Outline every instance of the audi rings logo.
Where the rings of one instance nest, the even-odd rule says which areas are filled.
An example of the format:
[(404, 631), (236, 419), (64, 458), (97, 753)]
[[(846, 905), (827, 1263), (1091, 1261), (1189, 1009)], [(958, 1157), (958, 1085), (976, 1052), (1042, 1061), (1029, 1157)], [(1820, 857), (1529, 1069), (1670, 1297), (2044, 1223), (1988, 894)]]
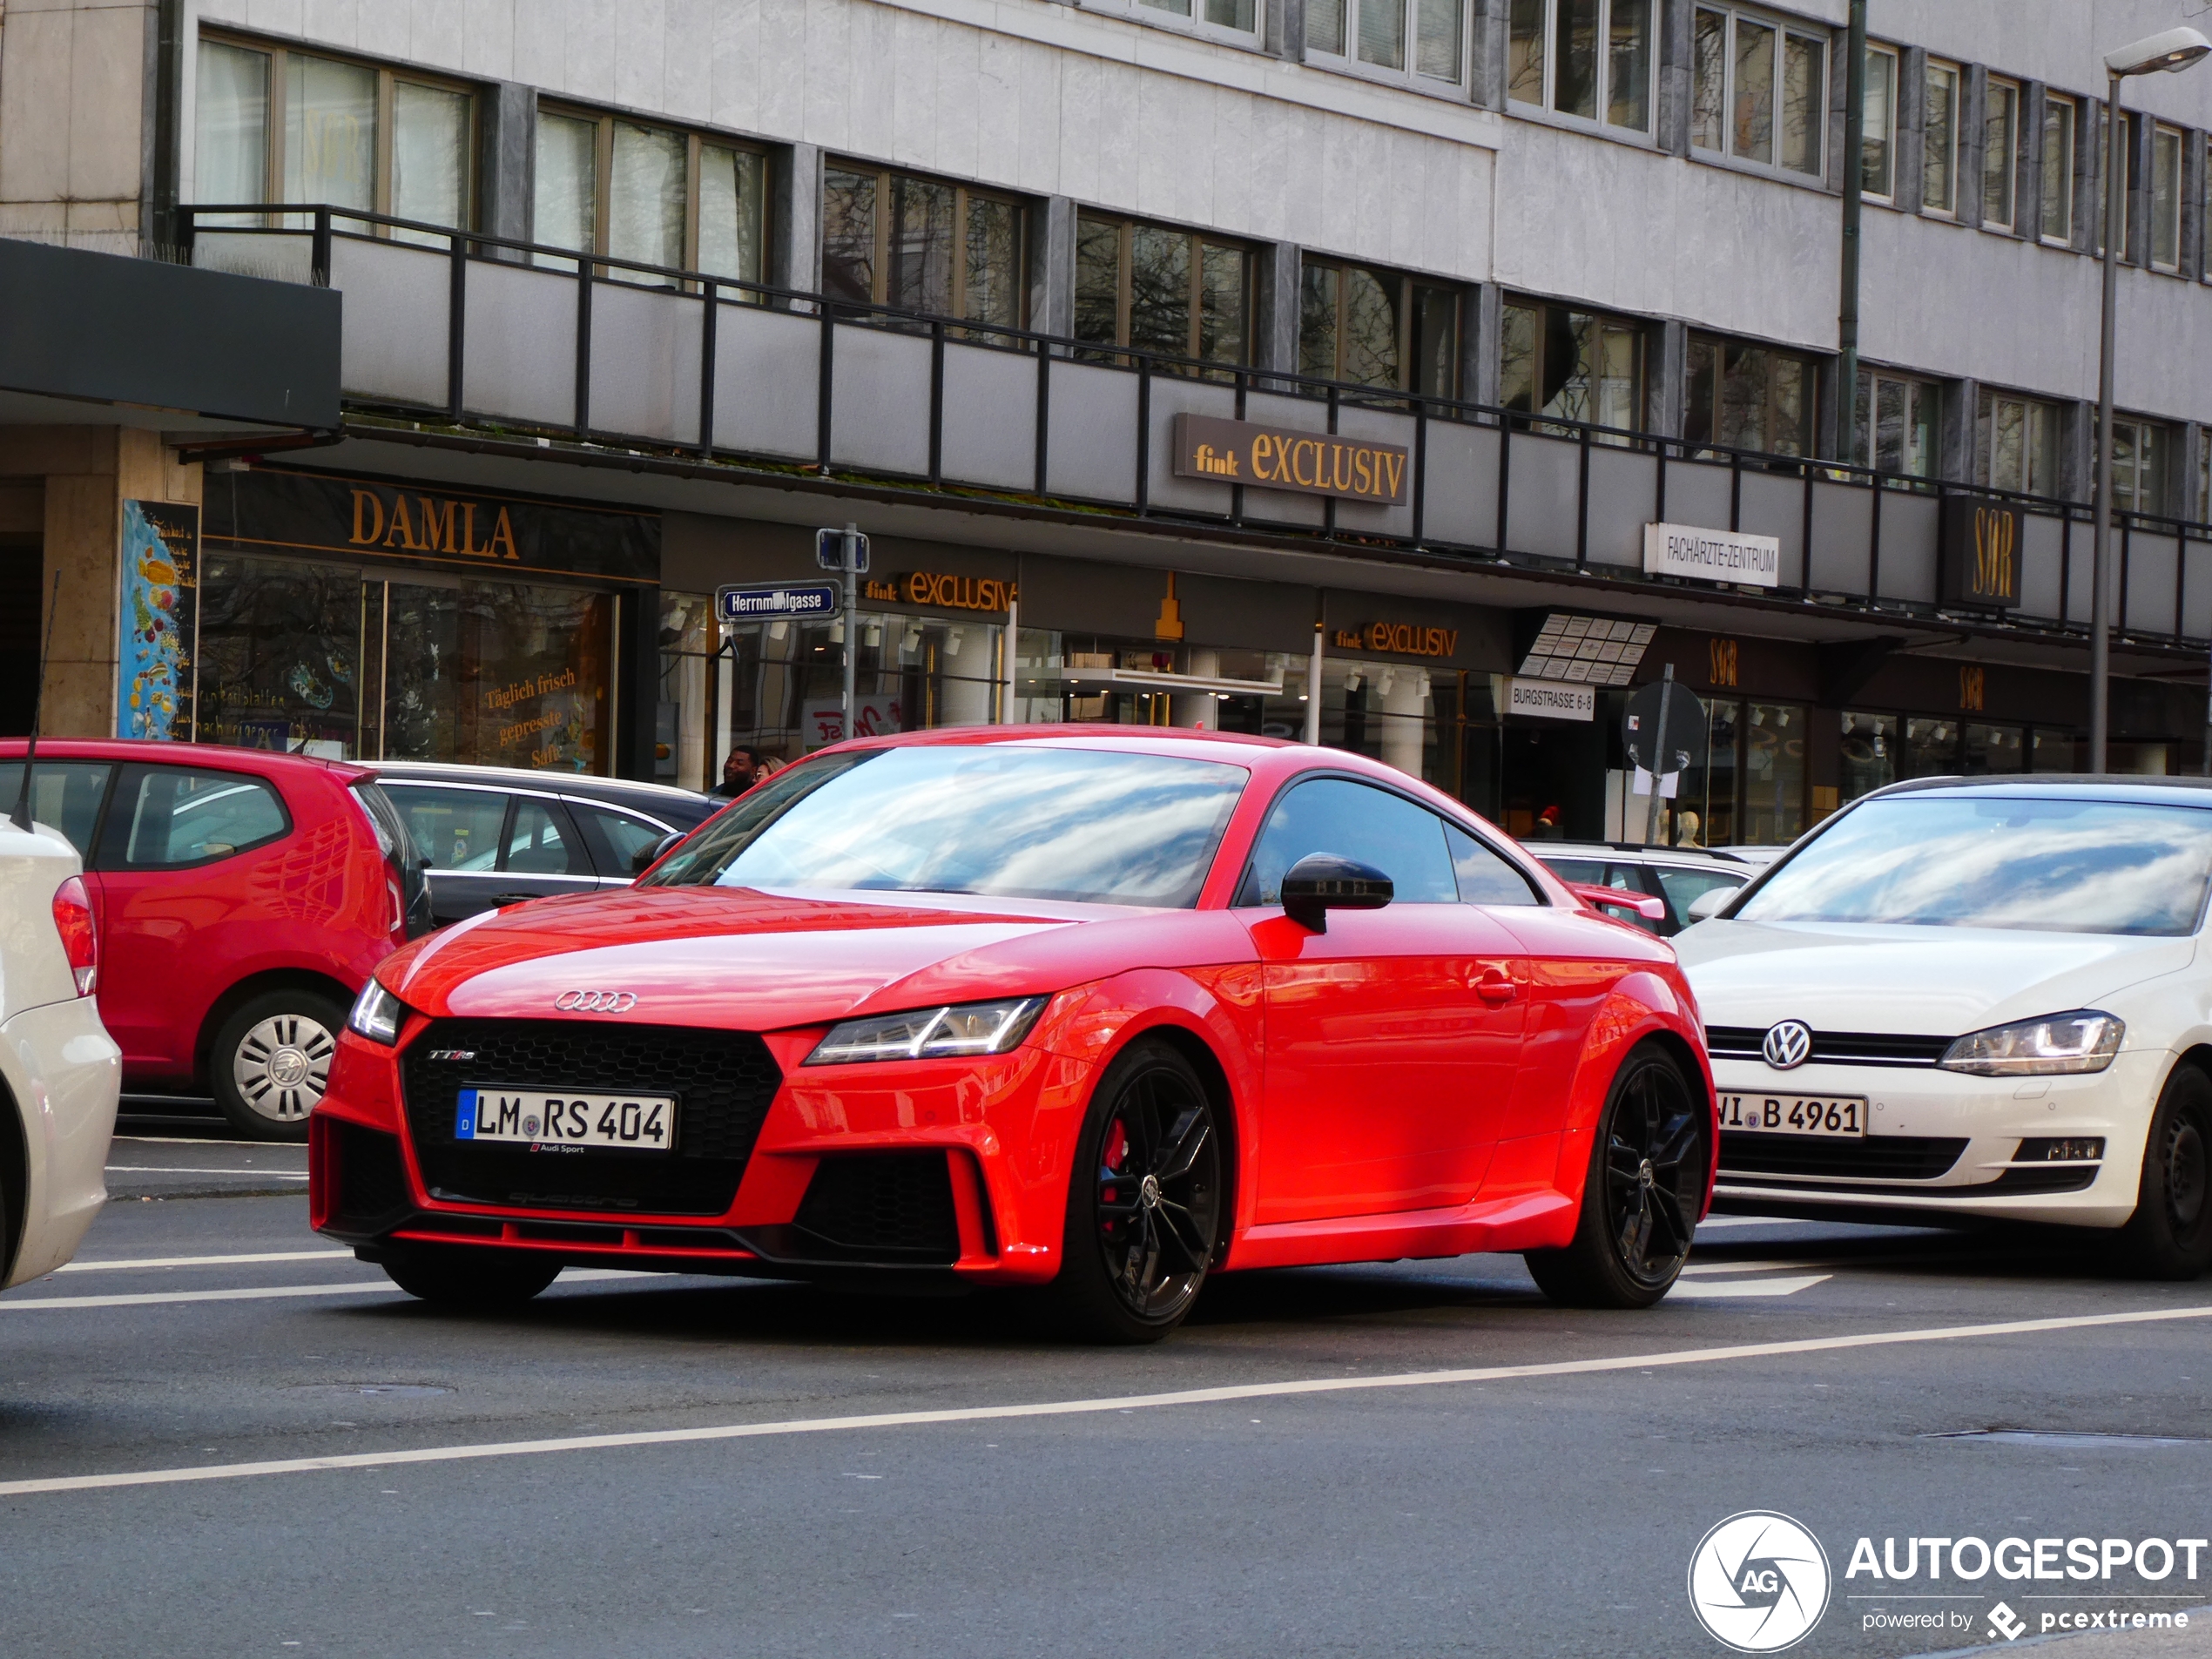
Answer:
[(635, 994), (626, 991), (590, 989), (572, 989), (561, 994), (553, 1005), (561, 1011), (604, 1013), (620, 1013), (628, 1011), (637, 1005), (638, 999)]
[(1811, 1035), (1808, 1027), (1801, 1021), (1789, 1020), (1777, 1023), (1765, 1033), (1762, 1046), (1763, 1057), (1771, 1068), (1782, 1070), (1792, 1069), (1803, 1064), (1810, 1055)]
[(1694, 1552), (1689, 1573), (1689, 1594), (1694, 1612), (1709, 1634), (1730, 1649), (1745, 1653), (1774, 1653), (1791, 1646), (1814, 1629), (1831, 1599), (1831, 1575), (1824, 1550), (1811, 1532), (1791, 1518), (1773, 1512), (1749, 1511), (1729, 1517), (1707, 1533)]

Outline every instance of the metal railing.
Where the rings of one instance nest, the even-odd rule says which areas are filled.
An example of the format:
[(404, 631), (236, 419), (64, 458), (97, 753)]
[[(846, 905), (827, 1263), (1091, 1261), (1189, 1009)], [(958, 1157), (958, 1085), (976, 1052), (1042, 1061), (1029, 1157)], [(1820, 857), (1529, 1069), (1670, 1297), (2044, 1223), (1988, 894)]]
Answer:
[[(1641, 526), (1658, 520), (1775, 536), (1783, 546), (1783, 583), (1758, 597), (2062, 636), (2087, 629), (2092, 513), (2087, 504), (1891, 474), (1852, 463), (1767, 453), (1439, 397), (1044, 334), (327, 206), (242, 204), (185, 209), (185, 252), (193, 262), (336, 287), (347, 291), (344, 395), (353, 409), (683, 457), (771, 466), (887, 488), (1001, 496), (1081, 513), (1328, 543), (1352, 551), (1409, 551), (1480, 565), (1581, 570), (1710, 592), (1642, 570)], [(1169, 421), (1187, 411), (1401, 442), (1410, 453), (1406, 503), (1387, 508), (1177, 477), (1166, 456)], [(2197, 648), (2212, 639), (2212, 526), (2132, 512), (2120, 516), (2116, 632), (2139, 645)], [(2017, 506), (2025, 516), (2020, 606), (2002, 613), (1945, 605), (1936, 579), (1943, 502), (1961, 496)]]

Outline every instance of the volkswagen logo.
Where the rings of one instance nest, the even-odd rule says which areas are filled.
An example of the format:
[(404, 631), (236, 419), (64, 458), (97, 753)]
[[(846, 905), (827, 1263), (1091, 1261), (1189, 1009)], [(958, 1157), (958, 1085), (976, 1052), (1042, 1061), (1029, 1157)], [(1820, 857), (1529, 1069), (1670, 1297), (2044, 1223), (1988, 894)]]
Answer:
[(1754, 1510), (1730, 1517), (1709, 1532), (1693, 1554), (1689, 1577), (1689, 1597), (1696, 1616), (1713, 1637), (1737, 1652), (1759, 1654), (1777, 1652), (1804, 1638), (1818, 1622), (1831, 1598), (1831, 1570), (1823, 1548), (1810, 1531), (1787, 1515)]
[(1804, 1022), (1794, 1019), (1776, 1023), (1765, 1034), (1762, 1046), (1763, 1057), (1771, 1068), (1782, 1070), (1792, 1069), (1803, 1064), (1809, 1057), (1811, 1043), (1811, 1032)]
[(553, 1004), (560, 1011), (608, 1013), (624, 1013), (634, 1008), (638, 1000), (635, 994), (627, 991), (590, 989), (573, 989), (562, 993)]

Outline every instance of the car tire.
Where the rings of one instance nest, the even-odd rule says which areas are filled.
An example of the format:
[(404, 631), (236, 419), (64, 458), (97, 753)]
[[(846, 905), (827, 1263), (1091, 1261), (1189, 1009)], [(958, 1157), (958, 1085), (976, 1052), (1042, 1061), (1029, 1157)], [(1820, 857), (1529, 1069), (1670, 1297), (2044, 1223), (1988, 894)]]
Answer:
[(521, 1306), (546, 1289), (560, 1273), (562, 1264), (538, 1252), (508, 1251), (488, 1248), (416, 1246), (390, 1256), (381, 1264), (392, 1281), (408, 1294), (435, 1305), (468, 1312), (489, 1312)]
[(2121, 1265), (2138, 1278), (2190, 1281), (2212, 1266), (2212, 1081), (2193, 1065), (2177, 1066), (2166, 1082), (2150, 1123), (2135, 1213), (2117, 1232)]
[(253, 996), (232, 1012), (217, 1031), (209, 1056), (209, 1081), (219, 1108), (233, 1128), (249, 1138), (300, 1143), (307, 1138), (307, 1116), (323, 1096), (347, 1011), (335, 998), (311, 989), (286, 988)]
[(1224, 1137), (1215, 1102), (1190, 1060), (1171, 1042), (1140, 1038), (1116, 1057), (1100, 1079), (1082, 1129), (1069, 1184), (1062, 1266), (1049, 1290), (1057, 1324), (1078, 1339), (1119, 1345), (1157, 1342), (1179, 1326), (1195, 1303), (1216, 1252), (1223, 1224)]
[(1703, 1089), (1692, 1084), (1681, 1064), (1663, 1046), (1648, 1042), (1633, 1049), (1616, 1074), (1593, 1144), (1575, 1237), (1566, 1248), (1525, 1251), (1524, 1261), (1540, 1289), (1555, 1304), (1586, 1308), (1642, 1308), (1654, 1305), (1669, 1292), (1686, 1260), (1710, 1171), (1710, 1110)]

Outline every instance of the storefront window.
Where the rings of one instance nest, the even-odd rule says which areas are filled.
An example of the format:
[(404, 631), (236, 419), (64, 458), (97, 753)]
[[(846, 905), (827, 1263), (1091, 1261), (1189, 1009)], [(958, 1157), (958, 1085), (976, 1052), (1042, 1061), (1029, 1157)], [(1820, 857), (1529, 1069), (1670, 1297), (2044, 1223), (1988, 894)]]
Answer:
[(1969, 724), (1964, 727), (1964, 751), (1960, 771), (1968, 775), (2019, 772), (2025, 770), (2025, 730), (2016, 726)]
[(1901, 775), (1907, 779), (1955, 774), (1959, 769), (1957, 752), (1960, 727), (1955, 718), (1909, 717), (1905, 720), (1905, 747)]
[(1739, 840), (1751, 845), (1786, 845), (1804, 831), (1807, 711), (1791, 705), (1752, 703), (1743, 731), (1743, 797)]
[(1839, 752), (1839, 792), (1842, 801), (1848, 802), (1897, 780), (1898, 774), (1898, 724), (1896, 716), (1845, 711), (1841, 717), (1842, 729)]
[[(998, 712), (1002, 625), (982, 620), (863, 611), (857, 617), (855, 736), (992, 722)], [(745, 624), (726, 631), (716, 758), (737, 743), (754, 745), (781, 759), (793, 759), (843, 737), (843, 630), (841, 621), (818, 623), (780, 619)]]
[(427, 759), (593, 773), (608, 772), (608, 685), (613, 602), (609, 595), (562, 587), (464, 581), (447, 586), (395, 581), (388, 585), (382, 754), (392, 759)]
[(374, 751), (363, 743), (361, 661), (363, 641), (363, 583), (356, 569), (287, 560), (212, 556), (204, 560), (200, 580), (196, 738), (200, 741), (350, 759)]
[(2070, 732), (2039, 728), (2033, 734), (2031, 747), (2032, 770), (2038, 772), (2074, 772), (2082, 769), (2076, 759), (2076, 739)]

